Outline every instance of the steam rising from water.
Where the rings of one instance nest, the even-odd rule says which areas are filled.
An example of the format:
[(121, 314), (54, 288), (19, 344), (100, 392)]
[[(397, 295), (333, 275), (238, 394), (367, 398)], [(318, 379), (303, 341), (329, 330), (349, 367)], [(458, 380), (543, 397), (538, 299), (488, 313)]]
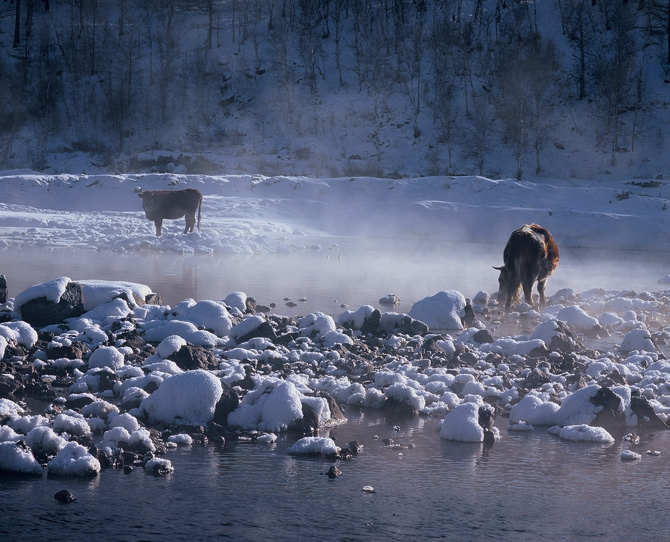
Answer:
[[(242, 291), (264, 305), (276, 303), (276, 314), (303, 315), (317, 310), (338, 316), (346, 306), (354, 309), (366, 304), (382, 308), (377, 301), (388, 293), (395, 293), (403, 302), (395, 311), (408, 312), (414, 302), (443, 290), (457, 290), (470, 298), (482, 289), (491, 294), (497, 291), (497, 272), (491, 266), (501, 264), (503, 245), (476, 243), (441, 243), (435, 240), (406, 242), (376, 239), (364, 242), (343, 240), (337, 245), (300, 252), (251, 256), (229, 255), (178, 255), (159, 253), (126, 254), (60, 249), (48, 252), (49, 265), (45, 265), (45, 249), (26, 247), (7, 251), (2, 271), (7, 277), (10, 298), (26, 288), (62, 275), (77, 279), (125, 280), (147, 284), (162, 297), (164, 303), (174, 305), (185, 298), (221, 300), (234, 291)], [(585, 250), (581, 249), (562, 249), (558, 267), (547, 283), (548, 298), (561, 288), (571, 288), (579, 292), (593, 288), (643, 290), (663, 290), (658, 280), (669, 272), (663, 254)], [(287, 301), (295, 303), (295, 307), (286, 306)]]

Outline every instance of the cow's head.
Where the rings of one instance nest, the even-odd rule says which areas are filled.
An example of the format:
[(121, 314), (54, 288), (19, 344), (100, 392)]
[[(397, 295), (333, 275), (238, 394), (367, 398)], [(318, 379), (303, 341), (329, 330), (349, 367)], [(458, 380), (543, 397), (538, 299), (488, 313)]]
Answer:
[(496, 267), (498, 266), (494, 266), (492, 267), (500, 272), (498, 277), (499, 287), (498, 294), (497, 298), (499, 303), (504, 302), (507, 298), (509, 294), (511, 288), (513, 288), (512, 281), (512, 271), (505, 266)]
[(154, 215), (157, 208), (158, 203), (157, 199), (152, 191), (142, 191), (137, 194), (143, 201), (143, 208), (145, 212), (147, 219), (151, 220), (155, 219)]

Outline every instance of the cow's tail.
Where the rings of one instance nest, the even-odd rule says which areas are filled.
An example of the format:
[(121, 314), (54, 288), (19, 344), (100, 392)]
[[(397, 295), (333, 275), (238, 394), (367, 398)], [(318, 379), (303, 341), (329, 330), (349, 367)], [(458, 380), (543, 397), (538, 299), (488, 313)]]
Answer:
[(202, 202), (203, 198), (202, 195), (200, 195), (200, 198), (198, 206), (198, 221), (197, 223), (198, 231), (200, 231), (201, 211)]

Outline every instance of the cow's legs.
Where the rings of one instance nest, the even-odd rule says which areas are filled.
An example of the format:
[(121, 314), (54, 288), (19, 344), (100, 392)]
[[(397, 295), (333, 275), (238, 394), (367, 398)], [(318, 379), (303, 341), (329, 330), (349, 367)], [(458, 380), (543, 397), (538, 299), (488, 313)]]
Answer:
[(533, 285), (533, 280), (525, 278), (523, 282), (523, 288), (525, 300), (526, 303), (533, 307), (532, 291)]
[(162, 220), (163, 219), (156, 219), (154, 221), (156, 229), (156, 236), (161, 236)]
[(537, 288), (539, 294), (540, 302), (540, 307), (544, 307), (546, 303), (545, 294), (545, 290), (546, 280), (547, 279), (538, 281)]
[(192, 216), (187, 213), (185, 216), (185, 220), (186, 224), (185, 228), (184, 233), (192, 232), (194, 231), (195, 221), (195, 212)]

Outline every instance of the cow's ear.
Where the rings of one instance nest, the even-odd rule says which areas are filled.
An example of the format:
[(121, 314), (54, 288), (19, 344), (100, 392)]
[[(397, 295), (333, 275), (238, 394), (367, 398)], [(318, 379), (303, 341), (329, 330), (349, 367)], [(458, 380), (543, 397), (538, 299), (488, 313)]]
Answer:
[(144, 194), (143, 192), (139, 192), (137, 195), (139, 196), (137, 197), (143, 198)]

